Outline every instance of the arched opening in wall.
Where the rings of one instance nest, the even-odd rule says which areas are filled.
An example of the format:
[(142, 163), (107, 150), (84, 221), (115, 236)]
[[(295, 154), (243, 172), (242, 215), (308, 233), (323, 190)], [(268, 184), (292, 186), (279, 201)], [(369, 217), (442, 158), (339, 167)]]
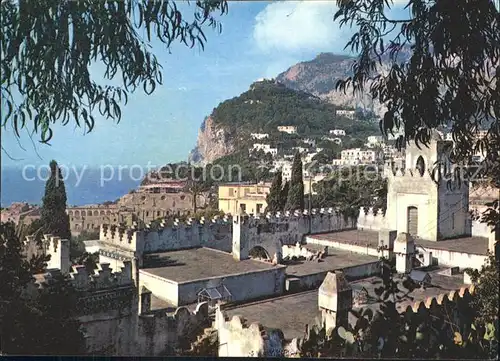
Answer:
[(416, 163), (416, 168), (420, 175), (421, 176), (423, 176), (425, 171), (425, 162), (422, 156), (419, 156)]
[(263, 247), (259, 246), (254, 246), (249, 252), (249, 256), (254, 259), (259, 259), (271, 261), (271, 258), (268, 253)]
[(106, 215), (111, 215), (111, 212), (108, 210), (106, 213)]
[(98, 211), (94, 211), (94, 216), (98, 216), (99, 214), (99, 212)]
[(414, 237), (417, 237), (418, 233), (418, 208), (414, 206), (410, 206), (407, 210), (407, 232)]
[(101, 216), (104, 216), (105, 214), (104, 210), (103, 212), (102, 210), (100, 213)]

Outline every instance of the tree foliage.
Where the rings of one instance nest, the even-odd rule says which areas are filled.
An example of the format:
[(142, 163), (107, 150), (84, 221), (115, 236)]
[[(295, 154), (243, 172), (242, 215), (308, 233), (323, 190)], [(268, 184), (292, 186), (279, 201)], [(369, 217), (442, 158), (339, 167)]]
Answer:
[[(374, 290), (374, 294), (368, 295), (372, 302), (378, 303), (378, 308), (364, 307), (350, 311), (356, 320), (355, 324), (344, 325), (328, 330), (320, 323), (310, 328), (299, 345), (301, 357), (351, 357), (367, 359), (380, 358), (469, 359), (493, 359), (498, 354), (498, 322), (484, 324), (477, 318), (473, 303), (456, 308), (451, 304), (443, 304), (442, 312), (434, 312), (432, 316), (416, 313), (409, 317), (403, 313), (399, 313), (396, 306), (398, 302), (413, 300), (412, 292), (422, 287), (407, 277), (396, 276), (392, 263), (382, 258), (382, 281), (376, 281), (379, 285)], [(454, 314), (459, 315), (460, 321), (454, 318)]]
[[(225, 0), (195, 0), (194, 19), (184, 17), (175, 1), (157, 0), (91, 1), (25, 1), (6, 0), (1, 3), (1, 26), (0, 39), (2, 51), (1, 71), (2, 77), (1, 97), (6, 110), (2, 114), (2, 126), (11, 125), (18, 136), (23, 127), (39, 135), (42, 142), (49, 142), (53, 134), (52, 125), (58, 123), (66, 125), (72, 122), (90, 132), (94, 127), (96, 112), (106, 118), (119, 121), (121, 117), (121, 104), (126, 104), (128, 95), (140, 86), (146, 94), (151, 94), (163, 81), (160, 63), (150, 49), (151, 42), (156, 38), (169, 50), (173, 42), (180, 42), (192, 48), (196, 45), (204, 47), (206, 39), (202, 28), (206, 26), (221, 30), (221, 25), (213, 13), (226, 14), (228, 5)], [(91, 74), (90, 67), (94, 64), (101, 64), (105, 66), (104, 81), (121, 79), (121, 86), (102, 84), (99, 77)]]
[[(404, 130), (404, 135), (398, 139), (398, 146), (413, 139), (422, 146), (429, 143), (432, 129), (442, 126), (451, 127), (454, 145), (449, 159), (456, 164), (468, 163), (471, 157), (480, 151), (485, 155), (480, 174), (489, 178), (499, 187), (500, 177), (500, 89), (500, 13), (493, 0), (466, 0), (460, 1), (434, 0), (408, 0), (406, 7), (409, 13), (406, 18), (392, 18), (387, 14), (393, 3), (383, 0), (337, 1), (339, 8), (335, 16), (342, 26), (356, 26), (356, 31), (346, 46), (359, 54), (353, 66), (353, 75), (337, 83), (337, 89), (358, 92), (368, 88), (373, 98), (386, 105), (387, 110), (379, 125), (385, 135), (397, 129)], [(490, 207), (491, 212), (484, 219), (491, 224), (498, 224), (500, 220), (498, 207)], [(390, 62), (390, 70), (380, 73), (375, 71), (383, 60)], [(410, 47), (411, 57), (407, 62), (400, 62), (402, 54)], [(488, 130), (485, 137), (479, 137), (479, 130)], [(456, 175), (461, 176), (461, 168), (456, 167)]]
[(0, 353), (7, 355), (74, 355), (83, 354), (85, 342), (78, 322), (75, 317), (76, 294), (70, 283), (66, 282), (62, 277), (56, 277), (51, 286), (35, 298), (28, 296), (24, 291), (29, 283), (33, 281), (33, 273), (39, 273), (48, 257), (36, 257), (28, 261), (23, 255), (22, 245), (13, 223), (0, 223), (0, 340)]
[(66, 210), (67, 199), (65, 186), (61, 171), (56, 161), (52, 160), (50, 164), (50, 176), (46, 183), (44, 196), (42, 200), (41, 215), (40, 221), (31, 227), (32, 229), (36, 224), (41, 226), (34, 232), (38, 238), (44, 234), (50, 234), (61, 238), (70, 240), (70, 257), (73, 259), (80, 256), (84, 251), (83, 243), (72, 240), (71, 235), (69, 216), (67, 215)]
[(346, 216), (357, 217), (359, 213), (360, 208), (364, 207), (367, 209), (371, 207), (376, 211), (385, 212), (387, 201), (387, 180), (381, 177), (378, 171), (372, 167), (357, 166), (351, 167), (343, 167), (331, 173), (327, 178), (315, 185), (315, 191), (318, 193), (314, 196), (313, 203), (315, 207), (333, 207), (337, 209)]
[(304, 210), (304, 194), (303, 171), (303, 167), (300, 153), (298, 151), (295, 155), (292, 166), (292, 171), (285, 209), (289, 211), (300, 210)]
[(272, 182), (269, 193), (266, 198), (267, 207), (266, 210), (268, 212), (276, 212), (282, 210), (281, 206), (282, 204), (281, 198), (282, 194), (281, 195), (282, 189), (282, 171), (277, 171)]

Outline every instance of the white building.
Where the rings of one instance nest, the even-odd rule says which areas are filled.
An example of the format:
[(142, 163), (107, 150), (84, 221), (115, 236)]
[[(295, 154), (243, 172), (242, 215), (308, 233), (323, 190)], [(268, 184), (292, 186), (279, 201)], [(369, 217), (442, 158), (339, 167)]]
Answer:
[(256, 139), (258, 140), (265, 139), (269, 137), (269, 134), (265, 133), (251, 133), (251, 135), (252, 139)]
[(355, 110), (336, 110), (336, 115), (339, 116), (347, 117), (348, 118), (353, 119), (355, 115)]
[(321, 139), (325, 140), (330, 141), (338, 145), (342, 144), (342, 139), (337, 137), (333, 138), (334, 137), (326, 137), (326, 136)]
[(255, 143), (254, 143), (252, 148), (248, 151), (251, 153), (252, 152), (257, 152), (261, 150), (265, 152), (265, 153), (269, 153), (274, 156), (276, 156), (278, 152), (277, 148), (272, 148), (269, 144)]
[(283, 132), (290, 134), (297, 134), (297, 127), (295, 126), (278, 126), (277, 129), (278, 131)]
[(381, 144), (383, 141), (383, 137), (381, 136), (368, 136), (367, 139), (368, 144), (370, 145), (374, 145)]
[(316, 145), (316, 140), (312, 139), (303, 139), (302, 142), (307, 145), (311, 147), (315, 147)]
[(345, 136), (346, 134), (345, 130), (341, 129), (333, 129), (335, 130), (330, 130), (329, 133), (334, 135), (337, 136)]
[(332, 164), (337, 166), (346, 165), (359, 165), (372, 164), (377, 163), (380, 159), (380, 155), (376, 152), (372, 150), (364, 150), (360, 148), (351, 148), (353, 149), (348, 149), (341, 151), (341, 159), (333, 159)]

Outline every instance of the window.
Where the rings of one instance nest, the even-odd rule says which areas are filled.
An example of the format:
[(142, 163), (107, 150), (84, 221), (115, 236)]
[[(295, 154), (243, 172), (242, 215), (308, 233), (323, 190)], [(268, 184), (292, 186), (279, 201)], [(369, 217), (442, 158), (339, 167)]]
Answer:
[(229, 188), (228, 191), (228, 196), (231, 196), (229, 197), (233, 196), (234, 192), (234, 189), (233, 188)]
[(157, 211), (157, 216), (160, 216), (160, 211)]
[(243, 203), (240, 204), (240, 209), (242, 212), (246, 212), (246, 205)]
[(452, 229), (455, 229), (455, 213), (453, 212), (451, 216), (451, 219)]

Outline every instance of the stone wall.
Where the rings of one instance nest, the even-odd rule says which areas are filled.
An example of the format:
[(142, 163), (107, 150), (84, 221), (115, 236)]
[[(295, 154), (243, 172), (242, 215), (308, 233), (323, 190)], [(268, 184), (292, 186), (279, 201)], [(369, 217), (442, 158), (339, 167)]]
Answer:
[(111, 225), (106, 224), (101, 227), (100, 236), (101, 249), (107, 249), (131, 257), (133, 255), (140, 256), (145, 253), (149, 253), (169, 251), (188, 248), (205, 247), (227, 251), (231, 250), (231, 220), (227, 217), (223, 219), (215, 218), (210, 221), (200, 220), (202, 221), (190, 220), (186, 223), (176, 222), (172, 227), (166, 227), (163, 222), (157, 230), (147, 229), (140, 230), (135, 227), (128, 228), (123, 226)]
[(144, 286), (148, 289), (151, 290), (154, 295), (168, 303), (176, 306), (179, 305), (179, 285), (177, 282), (160, 277), (148, 272), (147, 269), (139, 270), (139, 285)]
[(198, 293), (205, 288), (215, 287), (222, 284), (228, 288), (232, 293), (231, 301), (237, 302), (255, 299), (263, 297), (269, 297), (281, 295), (284, 290), (285, 272), (287, 267), (283, 266), (277, 266), (270, 269), (254, 271), (238, 274), (229, 274), (218, 277), (203, 278), (202, 274), (199, 275), (200, 279), (186, 282), (177, 282), (154, 275), (144, 270), (140, 270), (140, 285), (144, 285), (147, 288), (157, 297), (175, 306), (180, 306), (192, 304), (198, 302)]
[(283, 354), (283, 333), (279, 330), (272, 332), (266, 332), (260, 323), (253, 323), (249, 327), (243, 319), (235, 315), (230, 321), (221, 309), (217, 309), (216, 313), (215, 328), (218, 332), (219, 348), (218, 357), (273, 357)]
[[(118, 356), (155, 356), (171, 354), (173, 347), (189, 348), (190, 342), (195, 340), (197, 336), (202, 334), (203, 329), (209, 326), (208, 307), (206, 303), (199, 304), (194, 313), (182, 307), (175, 310), (173, 314), (163, 310), (139, 310), (139, 303), (137, 289), (133, 281), (131, 262), (125, 261), (121, 272), (112, 272), (108, 264), (100, 264), (93, 274), (89, 274), (84, 266), (75, 266), (68, 279), (74, 286), (78, 293), (77, 316), (82, 325), (82, 329), (86, 337), (86, 344), (87, 352), (91, 354), (102, 354)], [(55, 270), (36, 276), (34, 281), (25, 291), (24, 295), (30, 297), (36, 297), (50, 287)]]
[(286, 267), (278, 265), (270, 269), (243, 273), (235, 275), (227, 275), (187, 282), (183, 282), (178, 284), (179, 301), (178, 306), (197, 302), (198, 298), (198, 293), (205, 288), (214, 287), (222, 283), (232, 293), (231, 302), (238, 302), (247, 301), (260, 298), (278, 296), (284, 293), (284, 287)]
[(208, 304), (204, 302), (197, 305), (193, 313), (185, 307), (178, 307), (173, 314), (169, 314), (164, 310), (159, 310), (141, 313), (138, 318), (137, 338), (136, 341), (137, 347), (134, 352), (134, 355), (141, 356), (155, 356), (172, 354), (173, 348), (188, 349), (190, 345), (197, 337), (203, 333), (204, 328), (211, 326), (208, 311)]
[(130, 228), (119, 225), (102, 225), (100, 232), (100, 253), (109, 260), (113, 258), (133, 259), (134, 257), (141, 258), (142, 254), (198, 247), (207, 247), (227, 252), (231, 252), (242, 259), (246, 259), (250, 250), (257, 246), (264, 248), (271, 258), (276, 254), (281, 255), (283, 245), (293, 245), (302, 241), (305, 234), (311, 233), (315, 234), (341, 230), (354, 229), (356, 225), (356, 219), (346, 218), (330, 209), (313, 210), (311, 215), (299, 212), (280, 214), (269, 214), (265, 217), (254, 217), (245, 215), (238, 221), (238, 216), (233, 219), (227, 216), (223, 218), (216, 217), (211, 220), (202, 219), (198, 221), (191, 219), (185, 223), (177, 222), (172, 227), (166, 227), (163, 222), (157, 230)]
[(306, 211), (302, 212), (296, 211), (294, 213), (286, 212), (284, 215), (279, 212), (275, 215), (269, 214), (265, 217), (251, 217), (244, 215), (233, 217), (233, 256), (238, 259), (246, 259), (253, 248), (258, 246), (264, 248), (271, 259), (276, 255), (279, 261), (282, 257), (282, 245), (295, 245), (297, 242), (302, 244), (305, 234), (313, 234), (326, 233), (334, 231), (354, 229), (356, 225), (356, 219), (347, 218), (331, 209), (326, 210), (322, 209), (318, 211), (314, 209), (310, 215)]
[(371, 256), (379, 257), (380, 255), (379, 251), (375, 248), (369, 247), (368, 246), (354, 245), (338, 241), (334, 241), (327, 239), (323, 240), (315, 237), (306, 237), (306, 244), (313, 244), (335, 248), (337, 249), (349, 251), (355, 253), (361, 254), (365, 254)]

